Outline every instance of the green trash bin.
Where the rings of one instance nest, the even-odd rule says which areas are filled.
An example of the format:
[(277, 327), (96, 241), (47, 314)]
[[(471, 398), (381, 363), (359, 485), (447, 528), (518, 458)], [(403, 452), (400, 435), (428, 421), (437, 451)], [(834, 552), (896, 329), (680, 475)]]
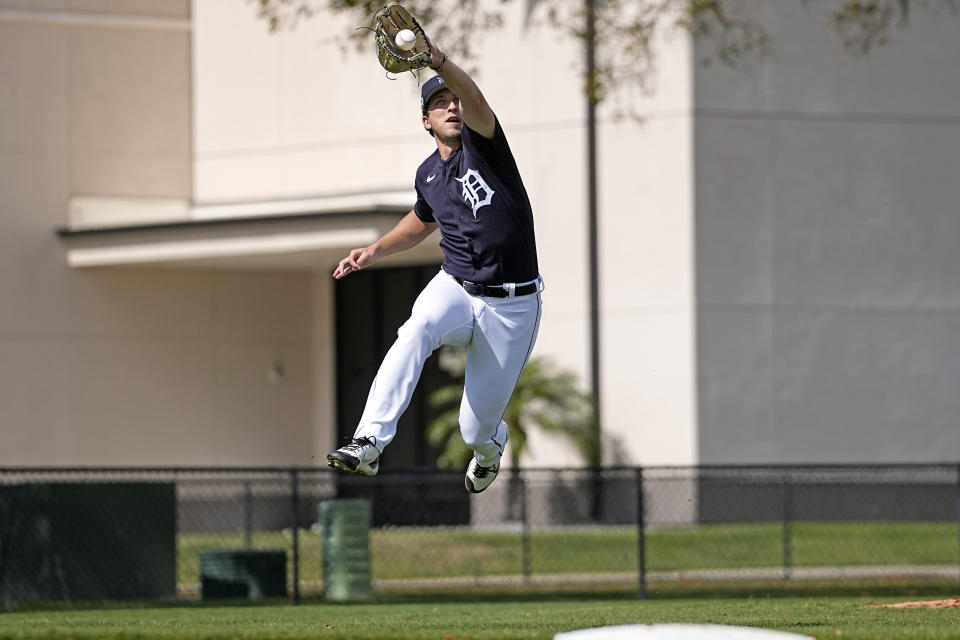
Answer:
[(369, 548), (369, 532), (371, 517), (370, 501), (362, 499), (343, 499), (320, 502), (318, 509), (318, 524), (320, 528), (325, 595), (328, 600), (339, 601), (367, 600), (372, 598), (370, 553)]
[(232, 598), (247, 598), (251, 600), (257, 600), (268, 597), (286, 597), (286, 571), (287, 567), (286, 552), (282, 550), (265, 550), (229, 549), (227, 550), (205, 550), (200, 552), (201, 593), (203, 599)]

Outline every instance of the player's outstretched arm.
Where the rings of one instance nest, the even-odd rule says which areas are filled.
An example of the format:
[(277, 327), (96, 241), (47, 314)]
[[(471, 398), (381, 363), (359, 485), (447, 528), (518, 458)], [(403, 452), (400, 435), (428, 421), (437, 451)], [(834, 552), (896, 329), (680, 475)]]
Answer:
[(339, 279), (351, 273), (372, 265), (382, 257), (408, 249), (420, 243), (436, 229), (436, 223), (424, 223), (412, 210), (399, 221), (397, 225), (378, 240), (364, 248), (358, 248), (351, 250), (347, 257), (340, 261), (338, 266), (333, 273), (334, 279)]
[(427, 41), (430, 46), (432, 57), (430, 66), (440, 75), (453, 93), (459, 98), (461, 115), (464, 121), (472, 130), (489, 139), (493, 138), (495, 129), (495, 115), (479, 88), (470, 76), (443, 53), (431, 39), (427, 37)]

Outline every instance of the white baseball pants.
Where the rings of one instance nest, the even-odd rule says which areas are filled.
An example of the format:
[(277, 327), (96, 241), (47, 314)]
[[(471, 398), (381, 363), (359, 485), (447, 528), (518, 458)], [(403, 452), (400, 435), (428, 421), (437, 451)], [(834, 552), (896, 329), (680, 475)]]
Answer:
[(502, 418), (537, 336), (541, 312), (540, 280), (537, 293), (513, 298), (476, 297), (469, 294), (447, 273), (441, 271), (427, 285), (415, 301), (410, 318), (398, 331), (398, 337), (384, 358), (373, 383), (355, 437), (373, 437), (380, 452), (393, 440), (399, 418), (407, 408), (427, 358), (441, 345), (467, 346), (465, 384), (459, 419), (463, 440), (474, 452), (479, 465), (489, 466), (497, 462), (506, 443), (506, 426)]

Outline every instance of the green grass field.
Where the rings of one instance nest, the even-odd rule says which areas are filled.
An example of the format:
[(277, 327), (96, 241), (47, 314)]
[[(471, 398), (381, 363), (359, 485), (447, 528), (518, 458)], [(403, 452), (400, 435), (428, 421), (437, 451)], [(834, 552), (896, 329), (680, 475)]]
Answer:
[[(178, 541), (178, 581), (185, 600), (144, 608), (116, 604), (73, 603), (73, 609), (63, 610), (63, 603), (50, 603), (48, 610), (32, 610), (22, 602), (14, 613), (0, 614), (0, 639), (131, 639), (244, 640), (283, 638), (453, 640), (550, 639), (559, 631), (606, 625), (673, 622), (729, 624), (796, 632), (823, 639), (960, 639), (960, 609), (888, 609), (867, 607), (874, 603), (951, 597), (957, 587), (957, 578), (825, 580), (692, 581), (688, 578), (651, 584), (651, 600), (636, 600), (630, 581), (589, 587), (563, 582), (564, 575), (611, 573), (636, 575), (639, 542), (633, 527), (557, 530), (533, 532), (528, 540), (526, 560), (532, 575), (561, 576), (558, 585), (473, 586), (469, 580), (455, 588), (426, 587), (380, 590), (375, 603), (333, 604), (309, 597), (297, 608), (286, 602), (198, 602), (200, 550), (246, 547), (242, 535), (181, 535)], [(525, 558), (521, 535), (516, 532), (482, 532), (464, 528), (387, 528), (370, 531), (374, 581), (521, 575)], [(881, 565), (958, 565), (958, 532), (955, 524), (857, 522), (853, 523), (794, 523), (790, 528), (790, 560), (793, 567)], [(646, 540), (647, 568), (651, 573), (703, 569), (777, 568), (783, 560), (783, 530), (778, 523), (743, 525), (719, 525), (649, 531)], [(316, 593), (323, 580), (320, 537), (310, 530), (300, 532), (300, 577), (305, 593)], [(250, 547), (291, 550), (289, 533), (253, 533)]]
[(541, 600), (387, 602), (376, 604), (337, 605), (314, 603), (292, 606), (181, 607), (17, 613), (0, 615), (0, 638), (129, 640), (170, 639), (207, 640), (327, 639), (356, 640), (550, 639), (559, 631), (605, 625), (676, 622), (726, 624), (781, 630), (832, 640), (949, 640), (960, 638), (960, 609), (888, 609), (867, 607), (882, 600), (863, 598), (785, 598), (633, 600), (621, 598), (569, 598)]
[[(790, 563), (792, 567), (843, 567), (858, 566), (935, 565), (958, 566), (958, 532), (956, 523), (820, 522), (790, 525)], [(519, 532), (480, 532), (466, 528), (387, 528), (370, 531), (374, 580), (521, 575), (523, 571), (523, 548)], [(658, 572), (711, 569), (776, 568), (783, 563), (783, 531), (779, 523), (717, 525), (649, 531), (645, 539), (647, 571)], [(612, 527), (590, 530), (556, 530), (531, 533), (527, 561), (531, 575), (594, 573), (636, 573), (638, 565), (638, 537), (634, 527)], [(179, 537), (178, 578), (181, 585), (198, 584), (199, 551), (206, 549), (243, 547), (242, 535), (186, 534)], [(319, 535), (310, 531), (300, 532), (300, 578), (307, 583), (323, 580)], [(255, 548), (290, 549), (290, 537), (278, 532), (254, 533), (250, 545)]]

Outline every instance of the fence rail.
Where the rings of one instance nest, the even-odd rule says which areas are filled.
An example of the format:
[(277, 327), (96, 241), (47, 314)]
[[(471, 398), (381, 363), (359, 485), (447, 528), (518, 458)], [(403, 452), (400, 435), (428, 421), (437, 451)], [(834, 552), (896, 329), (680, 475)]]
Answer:
[(314, 468), (0, 468), (0, 596), (7, 611), (25, 602), (71, 603), (82, 600), (173, 599), (204, 597), (216, 577), (224, 558), (268, 563), (276, 590), (262, 595), (284, 595), (298, 603), (302, 594), (321, 595), (325, 589), (323, 533), (317, 522), (319, 505), (339, 500), (361, 500), (370, 505), (369, 537), (365, 548), (374, 592), (467, 587), (562, 588), (604, 586), (635, 588), (639, 598), (666, 586), (704, 581), (720, 587), (744, 582), (836, 581), (911, 578), (960, 582), (960, 464), (867, 466), (837, 465), (504, 470), (487, 492), (473, 496), (464, 491), (462, 473), (430, 470), (393, 471), (367, 479)]

